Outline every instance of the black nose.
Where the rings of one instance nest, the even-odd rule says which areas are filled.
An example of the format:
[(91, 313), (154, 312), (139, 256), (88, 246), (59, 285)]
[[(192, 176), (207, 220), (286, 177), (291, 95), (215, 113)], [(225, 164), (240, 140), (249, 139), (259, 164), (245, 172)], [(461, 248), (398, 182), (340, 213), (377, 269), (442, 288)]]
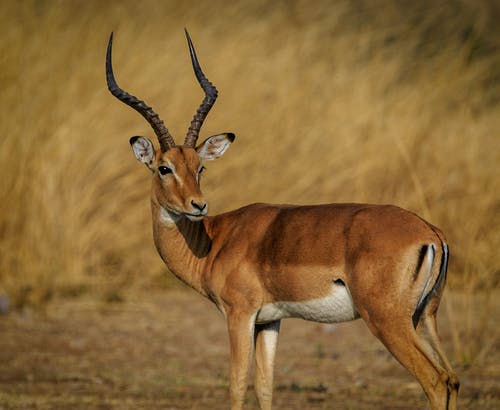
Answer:
[(201, 203), (203, 204), (198, 203), (193, 200), (191, 202), (192, 206), (200, 211), (202, 211), (206, 208), (207, 204), (205, 203)]

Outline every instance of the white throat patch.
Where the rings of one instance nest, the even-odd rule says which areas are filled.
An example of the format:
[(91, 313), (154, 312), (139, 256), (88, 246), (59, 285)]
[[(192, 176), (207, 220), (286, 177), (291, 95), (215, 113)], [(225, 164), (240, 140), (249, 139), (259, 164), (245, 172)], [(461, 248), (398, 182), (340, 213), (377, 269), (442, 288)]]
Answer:
[(177, 215), (170, 211), (169, 211), (162, 207), (160, 207), (160, 216), (159, 220), (163, 223), (169, 225), (175, 224), (177, 220), (182, 216), (178, 215)]

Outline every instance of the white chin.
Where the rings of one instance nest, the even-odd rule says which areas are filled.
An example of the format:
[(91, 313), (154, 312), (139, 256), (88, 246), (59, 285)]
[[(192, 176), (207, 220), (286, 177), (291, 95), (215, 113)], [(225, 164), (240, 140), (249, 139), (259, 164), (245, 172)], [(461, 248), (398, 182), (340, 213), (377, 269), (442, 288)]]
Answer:
[(203, 219), (204, 217), (204, 215), (201, 215), (197, 216), (185, 214), (185, 215), (189, 220), (194, 221), (199, 221)]

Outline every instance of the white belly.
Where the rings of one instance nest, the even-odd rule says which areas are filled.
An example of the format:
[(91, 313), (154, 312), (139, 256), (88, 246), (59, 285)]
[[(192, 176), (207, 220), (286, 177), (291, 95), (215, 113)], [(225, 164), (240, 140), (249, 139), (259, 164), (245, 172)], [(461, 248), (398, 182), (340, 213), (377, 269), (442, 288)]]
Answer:
[(301, 318), (306, 320), (327, 323), (335, 323), (353, 320), (359, 318), (359, 314), (353, 303), (352, 298), (346, 286), (333, 283), (332, 290), (328, 296), (321, 298), (297, 302), (277, 302), (265, 305), (259, 310), (256, 320), (257, 323), (264, 323), (286, 318)]

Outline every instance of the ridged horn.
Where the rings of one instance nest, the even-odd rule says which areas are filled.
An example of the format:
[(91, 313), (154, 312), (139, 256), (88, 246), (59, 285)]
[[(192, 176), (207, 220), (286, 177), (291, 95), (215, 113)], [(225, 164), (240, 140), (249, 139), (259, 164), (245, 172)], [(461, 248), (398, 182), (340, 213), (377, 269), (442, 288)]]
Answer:
[(212, 84), (209, 81), (205, 76), (199, 64), (193, 44), (187, 30), (185, 28), (185, 32), (189, 48), (192, 63), (194, 71), (200, 85), (205, 92), (205, 96), (201, 104), (195, 114), (188, 129), (184, 144), (185, 146), (194, 148), (199, 135), (200, 129), (208, 113), (214, 104), (218, 94), (216, 87)]
[(116, 82), (113, 72), (111, 54), (112, 56), (112, 51), (113, 33), (111, 33), (107, 47), (106, 64), (106, 76), (108, 89), (114, 96), (124, 103), (128, 105), (138, 112), (146, 119), (153, 129), (159, 140), (161, 151), (164, 152), (176, 145), (174, 140), (158, 114), (157, 114), (143, 101), (121, 89)]

